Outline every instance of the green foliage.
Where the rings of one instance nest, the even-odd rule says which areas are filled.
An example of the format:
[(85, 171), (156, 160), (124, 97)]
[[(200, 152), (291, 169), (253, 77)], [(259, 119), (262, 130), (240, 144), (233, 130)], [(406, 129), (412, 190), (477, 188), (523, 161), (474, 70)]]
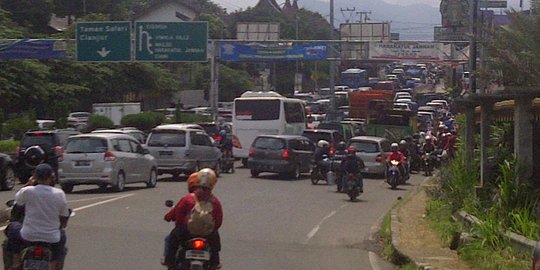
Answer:
[(88, 121), (88, 125), (87, 129), (88, 131), (92, 131), (101, 128), (105, 128), (107, 129), (114, 128), (114, 124), (112, 120), (105, 116), (101, 115), (94, 114), (89, 117)]
[(46, 32), (48, 27), (48, 23), (51, 17), (52, 13), (53, 6), (51, 2), (47, 0), (17, 0), (15, 1), (4, 1), (0, 2), (2, 9), (9, 11), (12, 15), (12, 19), (19, 25), (28, 28), (35, 33), (42, 33)]
[(502, 269), (507, 270), (519, 270), (528, 269), (530, 266), (530, 258), (523, 258), (517, 254), (508, 246), (497, 249), (494, 248), (485, 244), (484, 240), (477, 238), (479, 239), (474, 239), (459, 249), (460, 256), (477, 269), (484, 270)]
[(24, 32), (25, 30), (16, 24), (11, 18), (10, 14), (6, 11), (0, 8), (0, 39), (20, 38), (24, 37)]
[(464, 166), (464, 155), (463, 151), (458, 151), (455, 158), (449, 161), (446, 166), (441, 169), (441, 175), (442, 187), (441, 198), (448, 202), (453, 212), (466, 206), (470, 206), (475, 200), (475, 186), (479, 181), (479, 163), (469, 164), (469, 166)]
[(137, 114), (132, 114), (124, 116), (121, 120), (122, 126), (127, 127), (135, 127), (140, 130), (148, 132), (153, 128), (158, 125), (159, 125), (165, 121), (165, 117), (162, 113), (152, 112), (144, 112)]
[[(220, 63), (219, 70), (219, 101), (231, 101), (246, 91), (253, 89), (253, 84), (247, 72), (243, 70), (234, 69)], [(194, 80), (193, 89), (203, 89), (207, 92), (210, 88), (210, 65), (206, 64), (198, 64), (194, 66)]]
[(37, 124), (34, 117), (28, 115), (24, 115), (18, 117), (12, 118), (6, 121), (2, 130), (4, 134), (9, 135), (13, 135), (15, 140), (20, 140), (24, 134), (27, 130), (37, 129)]
[(450, 205), (441, 199), (434, 199), (429, 201), (426, 207), (426, 215), (430, 222), (433, 228), (438, 232), (441, 237), (442, 243), (449, 247), (456, 233), (459, 233), (462, 229), (460, 225), (452, 220), (453, 210)]
[(207, 122), (211, 121), (211, 120), (210, 116), (196, 114), (186, 113), (180, 113), (180, 117), (179, 121), (175, 121), (178, 123), (192, 123)]
[(0, 140), (0, 153), (14, 153), (17, 147), (19, 146), (20, 142), (15, 140)]

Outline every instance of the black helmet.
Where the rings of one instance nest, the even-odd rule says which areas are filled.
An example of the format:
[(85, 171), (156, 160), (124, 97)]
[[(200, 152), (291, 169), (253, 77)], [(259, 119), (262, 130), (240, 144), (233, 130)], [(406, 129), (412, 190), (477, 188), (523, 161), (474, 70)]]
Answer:
[(346, 144), (344, 141), (340, 141), (337, 146), (337, 149), (340, 150), (346, 150), (347, 145)]

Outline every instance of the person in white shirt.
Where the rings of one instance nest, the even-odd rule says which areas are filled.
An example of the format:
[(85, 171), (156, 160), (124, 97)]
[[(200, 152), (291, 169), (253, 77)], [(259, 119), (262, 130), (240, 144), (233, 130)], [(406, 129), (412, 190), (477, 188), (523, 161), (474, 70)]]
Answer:
[(52, 167), (47, 164), (41, 164), (36, 167), (32, 180), (32, 183), (18, 191), (15, 197), (16, 204), (25, 207), (25, 216), (20, 234), (26, 245), (30, 245), (34, 242), (41, 242), (50, 243), (52, 254), (51, 269), (55, 269), (56, 264), (60, 261), (62, 261), (65, 254), (65, 245), (66, 239), (62, 229), (66, 227), (70, 212), (66, 201), (65, 194), (61, 189), (53, 187), (55, 175)]

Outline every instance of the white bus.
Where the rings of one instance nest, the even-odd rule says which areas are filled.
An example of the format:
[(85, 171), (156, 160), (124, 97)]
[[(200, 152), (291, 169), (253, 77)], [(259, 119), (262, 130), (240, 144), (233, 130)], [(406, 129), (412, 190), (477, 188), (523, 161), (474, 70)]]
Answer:
[(301, 135), (306, 127), (306, 118), (303, 100), (282, 97), (280, 94), (273, 92), (257, 92), (247, 91), (234, 100), (232, 123), (233, 145), (234, 143), (233, 155), (238, 158), (241, 158), (243, 162), (246, 162), (249, 154), (249, 149), (255, 138), (259, 135), (265, 134), (278, 135)]

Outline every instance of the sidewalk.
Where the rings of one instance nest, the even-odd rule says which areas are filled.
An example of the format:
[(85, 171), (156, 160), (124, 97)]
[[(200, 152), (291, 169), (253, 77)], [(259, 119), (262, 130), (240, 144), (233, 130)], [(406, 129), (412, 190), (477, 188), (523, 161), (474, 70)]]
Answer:
[(443, 247), (442, 241), (437, 233), (431, 227), (425, 217), (426, 204), (428, 199), (424, 186), (420, 186), (407, 197), (403, 203), (391, 211), (392, 219), (391, 227), (392, 231), (392, 244), (397, 251), (411, 260), (415, 264), (423, 269), (458, 270), (466, 270), (473, 269), (459, 259), (456, 251), (451, 250), (447, 247)]

